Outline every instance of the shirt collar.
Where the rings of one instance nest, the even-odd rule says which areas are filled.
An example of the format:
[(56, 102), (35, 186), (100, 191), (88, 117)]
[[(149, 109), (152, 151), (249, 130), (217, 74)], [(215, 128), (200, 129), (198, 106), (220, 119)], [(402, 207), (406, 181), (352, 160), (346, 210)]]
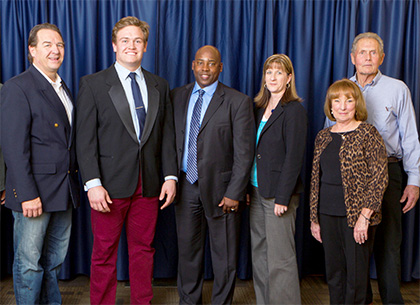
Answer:
[(58, 89), (61, 85), (61, 82), (62, 80), (58, 73), (57, 72), (57, 77), (55, 82), (50, 79), (43, 71), (34, 64), (33, 65), (41, 74), (42, 75), (43, 75), (50, 84), (54, 86), (57, 86)]
[(205, 93), (211, 96), (213, 96), (213, 95), (215, 92), (219, 82), (218, 83), (218, 80), (212, 84), (204, 88), (201, 88), (196, 81), (192, 92), (192, 94), (198, 93), (196, 92), (201, 89), (202, 89), (206, 92)]
[[(379, 81), (382, 76), (382, 74), (380, 70), (378, 70), (378, 72), (374, 78), (371, 83), (367, 84), (367, 85), (371, 86), (375, 86)], [(357, 71), (351, 79), (352, 80), (360, 87), (361, 87), (357, 79)]]
[(144, 76), (143, 74), (141, 65), (140, 64), (139, 68), (134, 71), (131, 71), (127, 69), (120, 64), (119, 64), (117, 60), (115, 63), (115, 69), (116, 69), (118, 74), (123, 76), (123, 78), (124, 80), (128, 78), (130, 73), (132, 72), (136, 73), (140, 80), (143, 80)]

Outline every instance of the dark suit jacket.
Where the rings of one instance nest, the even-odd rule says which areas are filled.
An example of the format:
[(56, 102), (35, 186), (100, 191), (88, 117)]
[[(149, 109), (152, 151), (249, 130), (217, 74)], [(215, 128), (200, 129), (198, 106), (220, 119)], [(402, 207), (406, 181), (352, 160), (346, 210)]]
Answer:
[[(293, 101), (284, 105), (278, 104), (263, 129), (260, 136), (256, 151), (258, 185), (259, 193), (265, 198), (275, 198), (275, 203), (285, 205), (289, 204), (291, 196), (294, 194), (303, 192), (303, 185), (300, 176), (301, 169), (303, 164), (307, 133), (307, 116), (304, 108), (298, 101)], [(256, 126), (259, 126), (265, 110), (262, 107), (255, 110)]]
[[(47, 212), (62, 211), (66, 210), (71, 201), (75, 207), (79, 204), (80, 193), (74, 141), (75, 119), (75, 108), (73, 112), (73, 124), (70, 126), (64, 106), (52, 86), (36, 68), (30, 66), (26, 71), (6, 82), (1, 91), (1, 144), (7, 168), (6, 191), (6, 207), (16, 211), (23, 211), (20, 203), (40, 197), (43, 205), (43, 211)], [(64, 90), (71, 96), (68, 89), (63, 82)]]
[(112, 198), (125, 198), (130, 196), (135, 192), (138, 182), (140, 166), (141, 172), (143, 196), (152, 197), (159, 195), (161, 186), (161, 172), (165, 176), (177, 174), (174, 127), (172, 106), (169, 96), (169, 87), (167, 81), (143, 69), (148, 92), (148, 106), (145, 124), (140, 145), (136, 135), (127, 99), (125, 93), (114, 66), (113, 65), (107, 69), (94, 74), (83, 77), (80, 82), (80, 88), (77, 100), (78, 109), (77, 140), (77, 151), (83, 183), (95, 178), (100, 178), (103, 185)]
[[(5, 166), (3, 156), (3, 154), (1, 150), (1, 144), (0, 147), (0, 192), (4, 190), (5, 190)], [(3, 85), (0, 82), (0, 92)]]
[[(223, 84), (219, 83), (203, 119), (197, 140), (197, 156), (198, 176), (201, 199), (207, 214), (215, 217), (223, 214), (222, 208), (217, 207), (224, 196), (234, 200), (244, 200), (254, 153), (255, 136), (252, 100), (247, 96)], [(173, 99), (178, 163), (180, 169), (184, 147), (187, 109), (194, 82), (187, 85), (173, 90), (171, 94)]]

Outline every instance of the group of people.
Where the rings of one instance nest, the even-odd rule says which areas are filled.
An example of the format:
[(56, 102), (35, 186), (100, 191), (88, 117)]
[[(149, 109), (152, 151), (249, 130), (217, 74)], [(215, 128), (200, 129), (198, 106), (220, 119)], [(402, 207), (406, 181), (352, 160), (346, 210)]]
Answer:
[[(164, 209), (174, 201), (178, 244), (178, 290), (181, 304), (202, 304), (204, 246), (208, 229), (214, 277), (211, 304), (231, 304), (234, 295), (241, 209), (250, 204), (250, 220), (253, 278), (257, 304), (301, 304), (294, 235), (296, 214), (303, 185), (300, 176), (306, 146), (307, 114), (296, 91), (294, 66), (285, 54), (274, 54), (264, 63), (261, 88), (253, 104), (251, 98), (217, 81), (224, 67), (219, 50), (213, 46), (203, 46), (196, 53), (191, 67), (196, 81), (171, 91), (167, 81), (141, 67), (143, 56), (147, 50), (149, 25), (135, 17), (124, 17), (112, 29), (112, 45), (117, 60), (107, 69), (81, 78), (76, 102), (57, 72), (63, 61), (65, 45), (59, 29), (50, 23), (36, 25), (30, 32), (28, 42), (30, 68), (6, 82), (1, 92), (1, 144), (7, 169), (5, 205), (14, 211), (14, 290), (17, 304), (61, 304), (57, 276), (68, 249), (73, 209), (79, 205), (79, 173), (91, 207), (91, 222), (94, 239), (91, 261), (90, 296), (91, 304), (115, 304), (117, 282), (116, 266), (119, 238), (125, 224), (129, 255), (129, 268), (132, 304), (150, 304), (152, 299), (153, 241), (159, 208)], [(419, 196), (420, 174), (420, 147), (409, 90), (402, 82), (382, 75), (378, 69), (384, 57), (382, 40), (375, 33), (365, 33), (356, 37), (351, 54), (357, 72), (352, 79), (336, 81), (328, 90), (324, 108), (327, 118), (336, 123), (319, 132), (315, 142), (310, 198), (312, 235), (324, 245), (331, 304), (369, 304), (372, 300), (369, 281), (369, 258), (374, 248), (382, 301), (386, 304), (403, 303), (399, 288), (401, 228), (401, 213), (413, 209)], [(402, 171), (408, 174), (408, 184), (401, 198)]]

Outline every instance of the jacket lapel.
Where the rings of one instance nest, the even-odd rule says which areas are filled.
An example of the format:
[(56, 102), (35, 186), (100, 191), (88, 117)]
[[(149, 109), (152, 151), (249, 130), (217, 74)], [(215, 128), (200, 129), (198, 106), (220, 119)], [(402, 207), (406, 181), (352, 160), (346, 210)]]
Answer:
[(151, 133), (154, 123), (156, 119), (159, 107), (160, 99), (160, 93), (156, 87), (158, 85), (156, 81), (149, 73), (149, 72), (142, 69), (145, 80), (147, 86), (148, 96), (148, 104), (146, 118), (144, 129), (141, 136), (141, 145), (146, 142)]
[(188, 85), (182, 93), (181, 99), (178, 101), (183, 104), (182, 105), (180, 108), (180, 113), (182, 114), (182, 118), (180, 121), (182, 124), (182, 132), (185, 133), (186, 127), (187, 129), (186, 124), (188, 112), (188, 107), (192, 92), (192, 91), (194, 87), (194, 83)]
[[(71, 115), (72, 117), (72, 124), (69, 126), (70, 130), (70, 137), (68, 143), (68, 147), (71, 147), (72, 143), (73, 138), (74, 140), (75, 126), (75, 122), (76, 106), (73, 99), (72, 95), (69, 89), (65, 83), (63, 79), (62, 81), (62, 86), (64, 90), (68, 96), (73, 106), (73, 110)], [(66, 116), (67, 118), (67, 114), (66, 112)]]
[(223, 102), (224, 100), (224, 91), (222, 87), (223, 86), (219, 81), (219, 83), (213, 96), (207, 109), (202, 122), (199, 133), (203, 130), (211, 118)]
[(127, 130), (132, 139), (138, 143), (137, 135), (135, 131), (129, 106), (125, 93), (114, 66), (110, 66), (112, 67), (108, 68), (106, 79), (107, 83), (110, 87), (108, 93), (122, 122)]
[[(70, 131), (70, 125), (65, 108), (62, 102), (53, 87), (37, 69), (31, 65), (29, 69), (32, 74), (39, 85), (39, 89), (44, 97), (44, 99), (47, 103), (53, 110), (57, 114), (60, 124), (64, 124), (67, 138), (69, 136), (68, 132)], [(69, 95), (69, 96), (71, 100), (71, 95)]]
[[(280, 103), (278, 105), (272, 113), (270, 117), (261, 132), (260, 138), (264, 132), (278, 119), (281, 117), (284, 111), (284, 110)], [(262, 110), (262, 113), (264, 113), (264, 110)], [(261, 116), (262, 118), (262, 115)]]

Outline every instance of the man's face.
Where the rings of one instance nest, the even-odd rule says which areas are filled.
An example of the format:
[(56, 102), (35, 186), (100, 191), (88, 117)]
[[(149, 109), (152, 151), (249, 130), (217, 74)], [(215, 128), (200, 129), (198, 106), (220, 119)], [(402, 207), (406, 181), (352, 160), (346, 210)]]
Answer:
[(207, 87), (217, 81), (220, 73), (223, 69), (223, 65), (220, 58), (219, 54), (215, 48), (209, 47), (203, 47), (198, 50), (196, 54), (195, 59), (192, 63), (192, 69), (196, 80), (198, 84), (201, 88)]
[(363, 38), (358, 41), (356, 45), (356, 49), (354, 54), (351, 54), (351, 59), (356, 68), (357, 74), (366, 76), (375, 75), (377, 74), (379, 67), (383, 62), (385, 54), (380, 54), (380, 49), (378, 41), (374, 39), (370, 38)]
[(113, 49), (116, 54), (116, 59), (119, 64), (131, 71), (135, 71), (141, 64), (142, 58), (144, 53), (147, 49), (147, 43), (144, 38), (144, 34), (140, 28), (136, 26), (127, 26), (118, 31), (116, 38), (116, 43), (113, 43)]
[(37, 46), (29, 46), (29, 51), (33, 59), (33, 63), (43, 72), (48, 76), (54, 80), (55, 80), (55, 75), (60, 67), (63, 61), (64, 57), (64, 43), (59, 33), (53, 30), (47, 29), (42, 29), (37, 32)]

